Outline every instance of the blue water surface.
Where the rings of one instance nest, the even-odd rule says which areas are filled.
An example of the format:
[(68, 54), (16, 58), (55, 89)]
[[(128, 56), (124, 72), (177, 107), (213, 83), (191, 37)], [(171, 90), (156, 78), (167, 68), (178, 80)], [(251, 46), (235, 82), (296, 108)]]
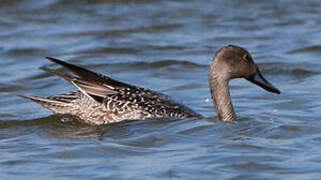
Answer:
[[(252, 0), (236, 1), (210, 0), (194, 1), (160, 1), (156, 0), (112, 1), (107, 0), (79, 1), (45, 0), (41, 1), (29, 0), (5, 1), (0, 2), (0, 179), (319, 179), (321, 174), (321, 60), (321, 2), (317, 0), (303, 1), (278, 0), (272, 1), (256, 1)], [(135, 121), (103, 126), (91, 126), (81, 123), (75, 117), (54, 115), (36, 103), (20, 98), (17, 94), (47, 96), (74, 90), (72, 85), (39, 69), (41, 67), (57, 69), (62, 68), (46, 60), (46, 56), (56, 57), (107, 75), (124, 82), (159, 91), (190, 107), (207, 118), (200, 119), (195, 118), (178, 120), (157, 119), (148, 121)], [(238, 121), (234, 123), (218, 122), (215, 110), (211, 101), (208, 83), (209, 63), (218, 49), (229, 44), (240, 45), (249, 50), (265, 77), (282, 91), (280, 95), (271, 94), (248, 82), (240, 79), (231, 81), (231, 94)]]

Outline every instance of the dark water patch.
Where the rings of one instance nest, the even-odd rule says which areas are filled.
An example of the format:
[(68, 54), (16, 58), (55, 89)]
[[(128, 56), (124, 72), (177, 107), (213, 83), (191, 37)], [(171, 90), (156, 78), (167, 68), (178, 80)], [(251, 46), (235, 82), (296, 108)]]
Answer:
[(186, 48), (187, 47), (179, 46), (169, 46), (171, 45), (165, 46), (158, 46), (148, 45), (150, 46), (145, 46), (146, 49), (156, 50), (163, 51), (178, 50), (185, 50)]
[(94, 36), (98, 38), (109, 38), (123, 37), (125, 38), (130, 36), (133, 34), (140, 33), (144, 34), (145, 33), (155, 33), (165, 31), (169, 31), (176, 28), (179, 28), (183, 25), (179, 24), (161, 24), (163, 25), (159, 25), (144, 27), (140, 27), (127, 29), (118, 29), (98, 28), (94, 28), (89, 30), (83, 29), (85, 30), (79, 30), (70, 32), (66, 31), (62, 31), (62, 32), (58, 34), (56, 33), (51, 35), (58, 38), (72, 38)]
[(80, 53), (87, 54), (102, 54), (100, 53), (105, 54), (123, 54), (121, 53), (130, 54), (135, 54), (139, 52), (138, 50), (129, 48), (97, 48), (97, 47), (93, 49), (89, 49), (82, 51), (78, 52)]
[(69, 38), (86, 37), (90, 37), (92, 36), (96, 37), (113, 36), (111, 37), (121, 36), (119, 37), (123, 36), (122, 34), (117, 32), (117, 30), (115, 33), (108, 31), (108, 29), (92, 29), (90, 30), (82, 31), (68, 32), (64, 31), (58, 34), (56, 32), (50, 35), (56, 38)]
[(319, 128), (307, 125), (282, 125), (277, 128), (276, 128), (272, 131), (269, 132), (268, 137), (271, 138), (281, 140), (291, 139), (296, 138), (301, 138), (308, 134), (316, 134), (320, 133), (320, 132)]
[(289, 19), (288, 21), (284, 22), (279, 22), (275, 24), (278, 26), (297, 26), (301, 24), (304, 24), (305, 22), (305, 20), (301, 19)]
[(15, 84), (4, 84), (0, 83), (0, 94), (4, 92), (16, 92), (22, 89), (22, 86)]
[(298, 64), (294, 64), (278, 63), (260, 63), (259, 66), (264, 72), (264, 74), (286, 75), (290, 76), (294, 76), (298, 78), (302, 78), (320, 74), (319, 68), (315, 67), (318, 65), (313, 65), (311, 64), (302, 68), (302, 65)]
[(319, 53), (317, 54), (321, 53), (321, 46), (319, 45), (312, 45), (314, 46), (310, 46), (306, 47), (293, 50), (292, 50), (287, 53), (291, 54), (304, 53)]
[(23, 56), (43, 56), (47, 54), (49, 54), (47, 50), (43, 49), (33, 48), (14, 48), (16, 49), (11, 49), (1, 54), (4, 56), (14, 57)]
[(180, 60), (163, 60), (159, 61), (156, 61), (151, 63), (141, 62), (139, 64), (134, 64), (135, 68), (137, 65), (140, 66), (146, 66), (146, 65), (152, 68), (160, 68), (174, 66), (178, 66), (186, 68), (194, 68), (205, 67), (206, 65), (199, 64), (188, 61)]
[(36, 70), (40, 71), (39, 72), (29, 76), (30, 77), (23, 78), (18, 80), (18, 82), (22, 82), (28, 80), (28, 81), (31, 80), (41, 80), (51, 76), (52, 74), (49, 73), (41, 69), (41, 66), (39, 69), (39, 67), (34, 70)]
[(8, 7), (8, 5), (13, 7), (15, 8), (10, 10), (17, 10), (21, 11), (21, 10), (25, 11), (29, 10), (28, 11), (36, 10), (40, 8), (42, 8), (48, 6), (52, 4), (54, 4), (55, 1), (43, 1), (39, 3), (30, 3), (30, 1), (19, 1), (19, 0), (12, 3), (7, 3), (10, 1), (5, 1), (1, 3), (3, 3), (6, 5), (2, 5)]
[(196, 89), (197, 89), (202, 85), (198, 84), (189, 84), (187, 85), (182, 85), (174, 87), (174, 88), (167, 89), (163, 90), (167, 92), (174, 91), (179, 91), (189, 89), (189, 90)]
[(187, 129), (185, 129), (179, 132), (179, 134), (186, 135), (198, 134), (198, 132), (203, 132), (208, 129), (212, 129), (212, 125), (202, 125), (204, 126), (199, 126)]
[(182, 27), (182, 25), (180, 24), (157, 24), (159, 25), (154, 25), (147, 27), (142, 27), (135, 29), (133, 29), (129, 31), (128, 30), (124, 32), (131, 33), (152, 33), (150, 32), (154, 33), (158, 32), (167, 31)]
[(128, 139), (125, 142), (124, 140), (120, 143), (123, 145), (139, 148), (158, 148), (162, 147), (166, 145), (171, 141), (171, 137), (168, 137), (161, 134), (155, 133), (154, 133), (150, 135), (141, 135), (137, 137)]
[[(9, 113), (0, 113), (0, 120), (9, 119), (11, 119), (15, 116)], [(1, 97), (1, 96), (0, 95), (0, 97)], [(1, 102), (1, 101), (0, 100), (0, 102)]]

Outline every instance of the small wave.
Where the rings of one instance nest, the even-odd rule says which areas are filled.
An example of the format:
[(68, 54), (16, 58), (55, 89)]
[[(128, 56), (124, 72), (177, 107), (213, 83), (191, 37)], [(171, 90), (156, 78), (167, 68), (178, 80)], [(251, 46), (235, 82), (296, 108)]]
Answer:
[[(188, 61), (180, 60), (176, 60), (168, 59), (166, 60), (160, 60), (152, 62), (140, 61), (128, 63), (99, 63), (86, 66), (87, 67), (91, 69), (100, 68), (107, 69), (104, 67), (108, 67), (111, 69), (115, 69), (119, 70), (119, 68), (122, 69), (131, 69), (135, 70), (140, 69), (145, 69), (145, 70), (150, 68), (152, 69), (157, 68), (161, 68), (175, 66), (179, 66), (189, 68), (208, 68), (208, 65), (205, 65), (192, 62)], [(85, 66), (80, 64), (79, 64), (81, 66)]]
[(165, 50), (163, 51), (167, 50), (165, 51), (172, 50), (183, 50), (187, 48), (183, 46), (171, 46), (173, 45), (167, 46), (162, 46), (150, 45), (148, 46), (144, 46), (144, 48), (154, 50), (159, 50), (161, 51)]
[(144, 64), (152, 67), (163, 67), (177, 65), (184, 67), (206, 67), (208, 66), (204, 65), (188, 61), (172, 60), (161, 60), (163, 61), (159, 61), (148, 63), (142, 62), (139, 64), (144, 65)]
[(88, 54), (88, 53), (93, 54), (99, 54), (103, 53), (110, 54), (135, 54), (139, 52), (139, 50), (132, 48), (112, 48), (108, 47), (110, 48), (96, 48), (84, 50), (79, 52), (79, 53)]
[(145, 27), (140, 27), (133, 29), (131, 29), (123, 31), (123, 32), (128, 33), (137, 33), (152, 32), (154, 33), (160, 31), (164, 31), (173, 29), (182, 27), (183, 26), (182, 24), (174, 23), (172, 24), (163, 24), (153, 25)]
[(22, 89), (22, 86), (13, 84), (0, 83), (0, 93), (3, 92), (15, 92)]
[(311, 46), (297, 49), (287, 52), (290, 54), (303, 53), (321, 53), (321, 45), (313, 45), (315, 46)]
[(319, 70), (316, 69), (317, 66), (310, 64), (311, 65), (306, 65), (306, 67), (302, 67), (302, 64), (295, 64), (277, 63), (263, 63), (259, 64), (260, 69), (264, 69), (264, 74), (268, 74), (285, 75), (289, 75), (300, 76), (304, 77), (320, 74)]
[(64, 30), (63, 32), (55, 34), (53, 34), (53, 36), (63, 38), (69, 37), (70, 38), (77, 38), (80, 36), (84, 37), (85, 36), (96, 36), (100, 38), (105, 37), (115, 37), (128, 36), (128, 34), (137, 33), (146, 33), (150, 32), (155, 33), (155, 32), (171, 30), (173, 29), (182, 27), (182, 25), (173, 23), (174, 24), (163, 24), (146, 26), (133, 28), (119, 29), (112, 29), (114, 30), (108, 29), (98, 29), (84, 30), (72, 31), (68, 32), (68, 30)]
[(186, 47), (180, 46), (172, 46), (170, 45), (166, 46), (150, 45), (146, 45), (148, 46), (144, 46), (141, 48), (125, 48), (107, 47), (97, 47), (89, 49), (77, 51), (77, 52), (74, 53), (86, 55), (88, 56), (89, 54), (93, 55), (104, 54), (121, 54), (119, 55), (127, 54), (125, 55), (132, 54), (136, 54), (142, 52), (142, 48), (145, 51), (149, 50), (150, 51), (169, 51), (182, 50), (186, 49)]
[(42, 56), (48, 54), (49, 54), (47, 50), (38, 48), (13, 48), (15, 49), (10, 49), (6, 51), (3, 52), (2, 55), (7, 56)]

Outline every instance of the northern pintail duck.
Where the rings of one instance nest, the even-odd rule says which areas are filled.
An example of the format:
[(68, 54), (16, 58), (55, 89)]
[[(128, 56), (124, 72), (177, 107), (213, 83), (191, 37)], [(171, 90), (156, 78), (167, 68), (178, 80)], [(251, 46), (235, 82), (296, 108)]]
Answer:
[[(123, 121), (124, 120), (143, 120), (154, 117), (184, 118), (191, 117), (200, 117), (201, 115), (186, 107), (171, 100), (168, 96), (158, 92), (117, 81), (111, 78), (65, 62), (54, 58), (46, 57), (51, 61), (58, 64), (71, 71), (75, 76), (45, 68), (41, 68), (48, 72), (61, 77), (72, 84), (80, 90), (48, 97), (26, 96), (21, 96), (39, 103), (53, 112), (59, 114), (71, 114), (79, 117), (87, 123), (92, 124), (99, 125)], [(209, 79), (209, 83), (212, 97), (219, 119), (223, 121), (232, 121), (236, 119), (231, 100), (229, 90), (229, 80), (236, 78), (244, 78), (268, 91), (279, 94), (280, 92), (263, 77), (248, 51), (241, 47), (230, 45), (220, 49), (213, 58), (210, 68)]]

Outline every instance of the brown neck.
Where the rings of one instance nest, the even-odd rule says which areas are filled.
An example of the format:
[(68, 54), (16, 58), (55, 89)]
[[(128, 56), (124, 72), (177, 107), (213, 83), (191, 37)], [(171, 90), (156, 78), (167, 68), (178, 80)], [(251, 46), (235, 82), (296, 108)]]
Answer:
[(209, 83), (213, 102), (216, 108), (217, 114), (220, 120), (225, 121), (232, 121), (236, 119), (230, 95), (229, 88), (229, 80), (215, 75), (211, 68), (210, 76), (209, 79), (210, 79)]

